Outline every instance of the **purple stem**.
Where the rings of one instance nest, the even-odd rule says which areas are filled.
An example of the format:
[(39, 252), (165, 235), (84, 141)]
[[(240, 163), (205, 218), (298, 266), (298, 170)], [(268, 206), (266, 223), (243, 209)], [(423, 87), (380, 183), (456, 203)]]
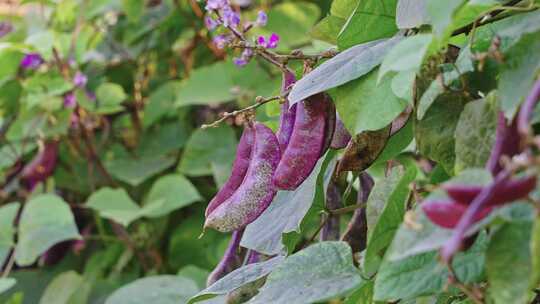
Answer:
[(486, 169), (490, 171), (493, 175), (497, 175), (502, 169), (500, 162), (500, 157), (504, 155), (511, 157), (518, 153), (519, 153), (519, 143), (520, 139), (517, 131), (516, 124), (516, 120), (513, 121), (512, 125), (508, 126), (503, 112), (499, 112), (495, 143), (493, 147), (489, 158), (486, 164)]
[(232, 271), (239, 266), (242, 261), (239, 253), (240, 249), (240, 243), (244, 230), (237, 230), (233, 232), (229, 245), (224, 254), (221, 260), (214, 270), (212, 271), (207, 280), (207, 286), (211, 285)]
[(489, 186), (484, 188), (475, 198), (465, 212), (459, 221), (450, 240), (441, 248), (441, 256), (444, 262), (449, 263), (451, 260), (454, 254), (460, 250), (464, 240), (467, 231), (475, 222), (477, 216), (495, 196), (497, 192), (494, 190), (506, 183), (510, 177), (511, 172), (507, 170), (503, 170), (497, 174), (494, 180)]
[(540, 98), (540, 78), (534, 84), (531, 90), (521, 108), (518, 115), (517, 120), (517, 126), (519, 134), (523, 137), (527, 136), (529, 132), (529, 122), (531, 118), (535, 106)]

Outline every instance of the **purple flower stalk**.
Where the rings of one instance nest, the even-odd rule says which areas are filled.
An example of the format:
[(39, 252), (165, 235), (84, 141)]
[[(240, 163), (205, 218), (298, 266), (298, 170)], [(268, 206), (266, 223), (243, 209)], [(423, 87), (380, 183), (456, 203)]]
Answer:
[(230, 39), (230, 37), (225, 35), (218, 35), (213, 38), (213, 42), (216, 46), (219, 49), (223, 49), (228, 43)]
[(263, 11), (259, 11), (258, 14), (257, 18), (255, 22), (256, 25), (261, 27), (266, 26), (268, 19), (268, 18), (267, 14)]
[(27, 53), (23, 58), (20, 63), (20, 66), (24, 69), (37, 69), (44, 61), (40, 54), (36, 53)]
[(257, 40), (257, 44), (265, 48), (269, 49), (273, 49), (277, 47), (280, 39), (279, 35), (275, 34), (277, 33), (272, 33), (268, 39), (267, 39), (263, 36), (259, 36)]
[(210, 16), (206, 16), (205, 19), (204, 18), (206, 28), (211, 31), (217, 28), (220, 24), (220, 22), (216, 20), (215, 20)]
[(241, 56), (233, 59), (233, 63), (238, 66), (241, 67), (247, 65), (253, 56), (253, 51), (250, 49), (246, 49), (242, 52)]
[(237, 27), (240, 23), (240, 15), (236, 12), (229, 6), (225, 6), (222, 10), (221, 12), (223, 20), (223, 25), (226, 27), (232, 26), (233, 27)]
[(69, 92), (64, 95), (64, 107), (67, 108), (73, 108), (76, 106), (77, 102), (75, 94), (73, 92)]
[(77, 87), (83, 87), (86, 85), (87, 81), (87, 76), (83, 73), (79, 71), (77, 71), (73, 78), (73, 84)]

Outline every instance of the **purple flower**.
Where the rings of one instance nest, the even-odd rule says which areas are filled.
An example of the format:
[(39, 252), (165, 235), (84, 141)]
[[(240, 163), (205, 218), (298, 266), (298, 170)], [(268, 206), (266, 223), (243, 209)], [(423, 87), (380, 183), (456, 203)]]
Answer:
[(272, 33), (268, 40), (263, 36), (259, 36), (257, 40), (257, 44), (264, 47), (269, 49), (273, 49), (276, 48), (280, 39), (279, 35), (275, 34), (277, 33)]
[(216, 46), (219, 49), (223, 49), (229, 41), (230, 38), (228, 36), (224, 35), (218, 35), (213, 38), (213, 42)]
[(0, 38), (10, 33), (13, 29), (13, 27), (11, 23), (7, 22), (0, 22)]
[(229, 5), (229, 4), (228, 0), (208, 0), (205, 9), (208, 11), (214, 10), (218, 10), (223, 8)]
[(249, 61), (244, 58), (240, 57), (235, 57), (237, 58), (233, 58), (233, 63), (237, 66), (242, 67), (246, 65), (247, 65), (248, 62)]
[(227, 6), (222, 9), (223, 24), (227, 27), (230, 26), (237, 27), (240, 23), (240, 15), (236, 12), (229, 6)]
[(220, 23), (219, 21), (215, 20), (211, 17), (210, 16), (206, 16), (205, 19), (204, 18), (206, 28), (211, 31), (215, 29)]
[(87, 81), (87, 76), (81, 72), (79, 71), (77, 71), (73, 78), (73, 84), (77, 87), (83, 87), (86, 85)]
[(69, 92), (64, 95), (64, 107), (69, 108), (73, 108), (75, 107), (77, 103), (75, 94), (73, 92)]
[(259, 11), (258, 14), (257, 18), (255, 22), (256, 25), (262, 27), (266, 25), (268, 20), (268, 18), (267, 14), (263, 11)]
[(20, 66), (24, 69), (37, 69), (44, 61), (40, 54), (36, 53), (27, 53), (23, 58), (20, 63)]

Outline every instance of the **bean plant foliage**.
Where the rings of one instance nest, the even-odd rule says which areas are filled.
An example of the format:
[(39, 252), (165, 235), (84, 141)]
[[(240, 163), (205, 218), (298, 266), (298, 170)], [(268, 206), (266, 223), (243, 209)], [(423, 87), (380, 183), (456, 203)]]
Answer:
[(0, 302), (13, 304), (266, 303), (341, 303), (540, 304), (540, 2), (531, 0), (24, 0), (0, 2)]

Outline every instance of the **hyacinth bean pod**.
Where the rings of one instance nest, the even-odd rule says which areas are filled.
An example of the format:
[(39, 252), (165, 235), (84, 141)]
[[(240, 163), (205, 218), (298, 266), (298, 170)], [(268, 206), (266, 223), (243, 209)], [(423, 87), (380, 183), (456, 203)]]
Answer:
[(252, 155), (249, 167), (243, 181), (234, 194), (210, 212), (206, 218), (205, 227), (213, 228), (222, 232), (227, 232), (243, 228), (254, 220), (268, 207), (277, 191), (272, 182), (272, 177), (278, 165), (281, 153), (280, 153), (278, 140), (272, 131), (267, 127), (260, 123), (254, 123), (254, 141)]
[[(526, 177), (511, 179), (501, 186), (495, 189), (496, 195), (485, 205), (490, 206), (497, 206), (509, 202), (524, 198), (536, 187), (536, 176), (528, 176)], [(451, 198), (459, 204), (468, 205), (472, 202), (477, 195), (482, 191), (483, 187), (479, 186), (475, 186), (451, 184), (449, 185), (444, 185), (443, 188)]]
[(246, 126), (240, 139), (237, 149), (235, 161), (234, 161), (230, 177), (210, 202), (205, 212), (205, 216), (207, 216), (236, 191), (243, 181), (249, 166), (254, 138), (254, 132), (252, 127)]
[[(340, 215), (334, 214), (329, 214), (327, 220), (326, 218), (320, 234), (320, 241), (328, 241), (339, 240), (340, 234)], [(326, 208), (330, 211), (338, 209), (342, 207), (342, 202), (341, 197), (338, 186), (334, 182), (330, 182), (327, 189), (326, 200)]]
[(221, 260), (216, 267), (210, 274), (207, 279), (207, 286), (211, 285), (235, 269), (242, 265), (242, 257), (240, 243), (243, 234), (243, 230), (237, 230), (232, 233), (232, 236), (228, 246)]
[(331, 146), (332, 141), (334, 136), (336, 125), (336, 121), (337, 119), (335, 106), (331, 99), (326, 93), (324, 97), (328, 99), (328, 105), (326, 119), (324, 138), (323, 144), (320, 155), (322, 157), (327, 151)]
[(309, 176), (321, 154), (323, 148), (325, 132), (326, 118), (328, 112), (329, 102), (324, 94), (317, 94), (302, 102), (297, 103), (296, 116), (295, 122), (288, 146), (283, 152), (281, 160), (276, 170), (273, 180), (278, 189), (289, 190), (294, 190)]
[[(367, 225), (366, 210), (365, 206), (360, 208), (356, 209), (341, 239), (343, 241), (347, 242), (351, 247), (354, 253), (360, 252), (366, 248), (367, 240)], [(359, 176), (360, 187), (357, 198), (357, 205), (362, 205), (366, 203), (374, 185), (374, 180), (368, 173), (362, 172)]]
[[(296, 104), (289, 108), (289, 102), (286, 98), (284, 102), (281, 106), (281, 110), (279, 128), (276, 134), (276, 136), (279, 142), (280, 150), (284, 151), (288, 144), (293, 130), (296, 114)], [(281, 91), (282, 96), (286, 92), (296, 81), (295, 75), (291, 71), (287, 71), (283, 73), (283, 77)]]
[(486, 164), (486, 169), (492, 172), (493, 175), (497, 175), (503, 169), (500, 162), (502, 156), (506, 156), (510, 158), (519, 153), (520, 137), (517, 128), (517, 122), (514, 120), (509, 126), (503, 112), (499, 112), (496, 133), (496, 139), (489, 158)]
[(330, 146), (333, 149), (340, 149), (345, 148), (351, 139), (351, 135), (347, 129), (346, 129), (342, 120), (338, 117), (336, 117), (335, 129), (334, 132)]
[[(426, 215), (432, 222), (441, 227), (449, 229), (452, 229), (456, 226), (467, 209), (467, 206), (460, 204), (455, 203), (451, 201), (428, 201), (421, 205), (423, 210)], [(474, 222), (480, 221), (492, 211), (493, 207), (483, 208), (478, 214), (475, 215)]]
[(28, 190), (32, 190), (37, 184), (46, 180), (53, 172), (56, 166), (57, 159), (58, 153), (58, 141), (50, 141), (45, 143), (43, 147), (33, 159), (31, 162), (24, 167), (21, 173), (21, 182)]

